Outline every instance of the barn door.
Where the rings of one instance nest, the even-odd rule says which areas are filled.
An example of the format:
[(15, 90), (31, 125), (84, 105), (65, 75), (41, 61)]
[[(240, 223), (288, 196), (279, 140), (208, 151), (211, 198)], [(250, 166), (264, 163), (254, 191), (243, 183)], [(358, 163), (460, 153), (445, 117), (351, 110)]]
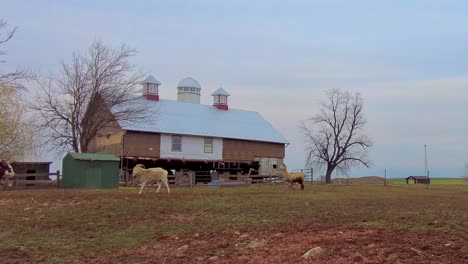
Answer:
[(91, 167), (86, 169), (86, 187), (89, 188), (101, 188), (102, 182), (101, 168), (97, 167)]
[(282, 162), (281, 163), (281, 159), (273, 158), (262, 158), (264, 157), (260, 158), (260, 175), (274, 175), (277, 173), (279, 166)]

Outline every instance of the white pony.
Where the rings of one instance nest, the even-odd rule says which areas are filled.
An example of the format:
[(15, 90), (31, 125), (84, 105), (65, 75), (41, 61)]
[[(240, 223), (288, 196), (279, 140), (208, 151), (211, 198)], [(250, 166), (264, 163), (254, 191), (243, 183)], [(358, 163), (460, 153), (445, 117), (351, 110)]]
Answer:
[(145, 186), (148, 182), (155, 181), (158, 186), (157, 191), (155, 192), (159, 192), (161, 186), (161, 182), (165, 185), (168, 193), (170, 193), (170, 191), (168, 183), (168, 171), (158, 167), (159, 168), (150, 168), (146, 169), (144, 165), (140, 164), (137, 164), (133, 169), (133, 177), (136, 178), (142, 183), (141, 188), (138, 194), (141, 194)]
[(11, 165), (6, 162), (2, 160), (0, 160), (0, 182), (4, 176), (4, 190), (8, 187), (9, 181), (9, 179), (15, 176), (14, 170), (13, 169)]

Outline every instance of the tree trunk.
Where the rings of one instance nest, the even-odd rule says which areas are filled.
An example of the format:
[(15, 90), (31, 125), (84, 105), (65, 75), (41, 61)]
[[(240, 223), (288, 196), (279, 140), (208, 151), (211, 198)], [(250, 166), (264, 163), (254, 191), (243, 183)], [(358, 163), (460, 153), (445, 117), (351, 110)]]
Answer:
[(326, 175), (326, 184), (331, 184), (332, 182), (331, 178), (332, 174), (332, 172), (333, 172), (335, 168), (332, 166), (327, 166)]

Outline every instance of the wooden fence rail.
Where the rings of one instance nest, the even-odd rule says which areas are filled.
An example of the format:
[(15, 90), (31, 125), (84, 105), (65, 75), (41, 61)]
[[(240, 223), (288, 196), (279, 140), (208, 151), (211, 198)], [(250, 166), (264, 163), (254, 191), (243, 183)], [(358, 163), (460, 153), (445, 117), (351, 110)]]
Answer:
[[(17, 174), (11, 179), (8, 178), (3, 180), (3, 190), (31, 189), (55, 188), (60, 188), (61, 181), (61, 177), (60, 170), (52, 173), (35, 173), (21, 174)], [(57, 178), (54, 180), (50, 179), (50, 176), (54, 176)], [(49, 180), (41, 179), (45, 177), (49, 177)], [(28, 179), (28, 177), (35, 177), (32, 179)], [(34, 178), (39, 178), (38, 181)]]

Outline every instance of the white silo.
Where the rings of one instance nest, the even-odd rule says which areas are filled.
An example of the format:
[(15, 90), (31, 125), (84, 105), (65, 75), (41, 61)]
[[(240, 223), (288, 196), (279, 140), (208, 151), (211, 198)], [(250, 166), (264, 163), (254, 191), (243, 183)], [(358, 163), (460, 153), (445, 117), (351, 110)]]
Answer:
[(190, 77), (186, 77), (180, 81), (177, 87), (177, 100), (181, 102), (186, 102), (191, 103), (200, 104), (201, 87), (199, 83), (195, 79)]

